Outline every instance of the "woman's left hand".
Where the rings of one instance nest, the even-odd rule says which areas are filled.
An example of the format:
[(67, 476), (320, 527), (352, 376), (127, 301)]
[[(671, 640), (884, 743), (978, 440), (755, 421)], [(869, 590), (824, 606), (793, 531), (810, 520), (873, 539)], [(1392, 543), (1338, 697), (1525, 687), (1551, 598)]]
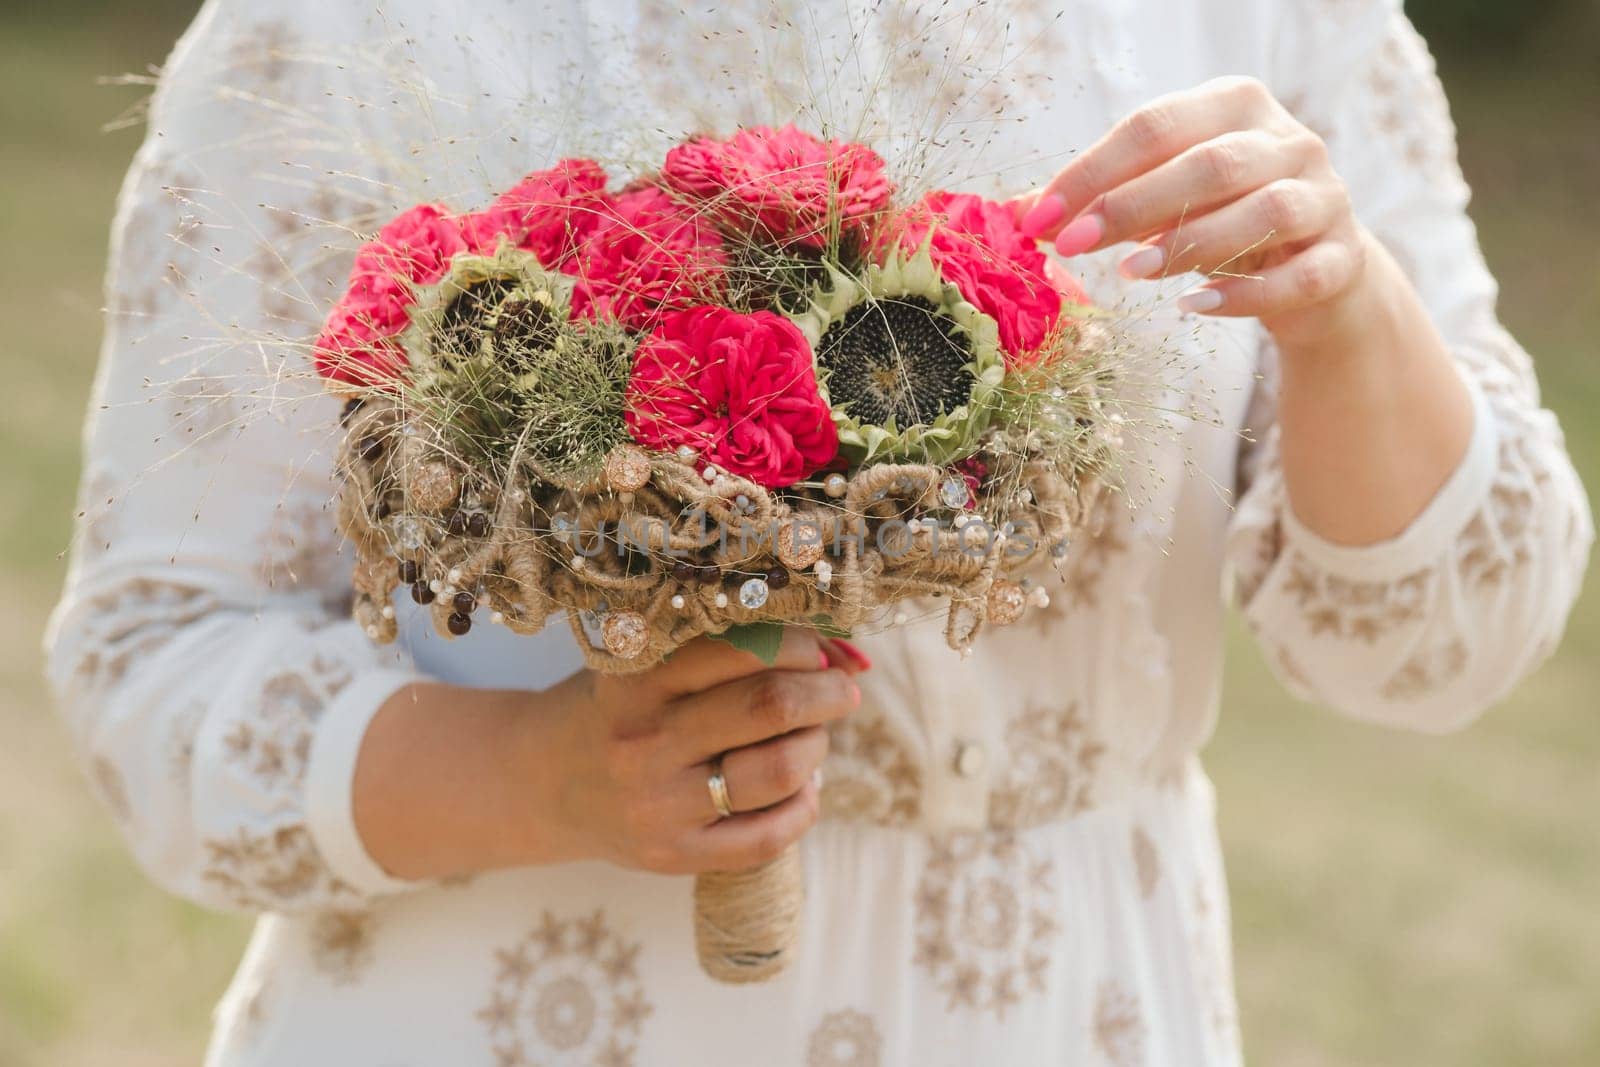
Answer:
[(1210, 276), (1206, 284), (1181, 297), (1182, 310), (1218, 315), (1259, 317), (1273, 331), (1275, 322), (1336, 315), (1341, 299), (1357, 289), (1366, 269), (1369, 236), (1356, 219), (1344, 184), (1334, 170), (1322, 139), (1296, 120), (1257, 79), (1228, 77), (1155, 100), (1126, 117), (1101, 140), (1067, 165), (1048, 185), (1013, 202), (1026, 234), (1054, 241), (1058, 253), (1068, 257), (1132, 240), (1143, 244), (1120, 264), (1123, 275), (1137, 280), (1197, 271)]

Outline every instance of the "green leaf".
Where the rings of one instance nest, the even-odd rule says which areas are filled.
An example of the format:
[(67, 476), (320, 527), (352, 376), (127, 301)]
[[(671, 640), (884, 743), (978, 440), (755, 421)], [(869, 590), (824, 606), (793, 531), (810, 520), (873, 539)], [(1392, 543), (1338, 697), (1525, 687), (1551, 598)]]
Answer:
[(824, 614), (812, 616), (810, 621), (814, 629), (823, 636), (847, 639), (851, 637), (851, 631), (835, 626), (830, 615)]
[(716, 639), (724, 641), (736, 648), (753, 654), (769, 667), (776, 663), (784, 632), (784, 625), (776, 622), (758, 622), (756, 623), (736, 624), (720, 633), (708, 635)]

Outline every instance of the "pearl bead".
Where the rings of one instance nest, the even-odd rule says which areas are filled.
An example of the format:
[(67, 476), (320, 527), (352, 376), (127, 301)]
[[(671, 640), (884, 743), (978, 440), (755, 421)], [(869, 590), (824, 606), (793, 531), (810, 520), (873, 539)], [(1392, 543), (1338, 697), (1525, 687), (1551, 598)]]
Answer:
[(391, 603), (383, 607), (381, 613), (383, 618), (387, 619), (391, 619), (395, 618), (395, 609)]
[(436, 595), (440, 594), (443, 590), (444, 584), (440, 579), (434, 579), (428, 583), (428, 587), (431, 592)]
[(585, 566), (585, 559), (580, 556), (574, 556), (570, 564), (572, 571), (582, 571)]
[(909, 617), (907, 613), (903, 611), (896, 611), (893, 616), (893, 623), (897, 626), (902, 626), (908, 623)]
[(675, 610), (683, 610), (686, 606), (686, 598), (681, 594), (676, 594), (671, 598), (670, 603)]
[(824, 491), (829, 497), (836, 498), (843, 497), (847, 491), (848, 485), (847, 480), (843, 474), (835, 472), (827, 475), (824, 481)]
[(377, 626), (373, 625), (365, 628), (366, 635), (371, 639), (376, 640), (379, 636), (379, 630)]
[(505, 617), (503, 613), (499, 611), (495, 611), (491, 613), (490, 618), (491, 622), (497, 625), (503, 624), (505, 620)]
[(447, 581), (453, 584), (458, 584), (462, 578), (462, 570), (458, 567), (450, 569), (447, 573)]
[(679, 445), (676, 450), (676, 454), (678, 459), (684, 462), (692, 462), (697, 456), (695, 449), (687, 445)]
[(716, 595), (714, 601), (717, 608), (726, 608), (729, 603), (729, 599), (726, 593), (719, 591)]
[(714, 466), (707, 464), (702, 471), (702, 478), (709, 483), (714, 482), (718, 476), (718, 471)]

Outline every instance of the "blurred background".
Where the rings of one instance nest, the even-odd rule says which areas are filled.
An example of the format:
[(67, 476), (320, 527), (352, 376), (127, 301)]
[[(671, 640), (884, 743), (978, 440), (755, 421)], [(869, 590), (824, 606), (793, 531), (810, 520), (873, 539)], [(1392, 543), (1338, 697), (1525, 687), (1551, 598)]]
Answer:
[[(1246, 1047), (1253, 1062), (1281, 1067), (1399, 1064), (1575, 1067), (1600, 1063), (1600, 609), (1598, 565), (1559, 654), (1509, 702), (1468, 733), (1447, 739), (1418, 738), (1355, 725), (1288, 701), (1270, 678), (1236, 627), (1222, 727), (1207, 754), (1220, 794), (1222, 829), (1233, 884), (1237, 964)], [(67, 0), (49, 5), (0, 2), (0, 141), (5, 161), (0, 196), (0, 371), (9, 399), (0, 437), (0, 581), (12, 606), (0, 614), (0, 1066), (133, 1067), (198, 1064), (212, 1007), (237, 960), (248, 924), (167, 898), (139, 875), (72, 764), (40, 678), (40, 633), (60, 583), (78, 472), (78, 431), (95, 363), (103, 256), (115, 189), (142, 133), (137, 127), (103, 131), (146, 91), (99, 84), (104, 75), (153, 73), (196, 6), (183, 0)], [(1575, 458), (1590, 487), (1600, 486), (1600, 7), (1593, 0), (1414, 0), (1406, 5), (1434, 45), (1455, 109), (1486, 252), (1504, 287), (1503, 317), (1537, 357), (1548, 403), (1562, 416)]]

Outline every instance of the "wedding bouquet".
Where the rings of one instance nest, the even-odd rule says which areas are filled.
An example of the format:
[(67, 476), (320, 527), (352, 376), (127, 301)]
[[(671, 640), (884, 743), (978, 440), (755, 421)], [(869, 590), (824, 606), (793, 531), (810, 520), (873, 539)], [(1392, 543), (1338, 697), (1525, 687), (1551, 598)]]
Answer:
[[(422, 203), (398, 215), (359, 251), (346, 290), (314, 348), (319, 373), (346, 399), (339, 523), (356, 551), (354, 614), (375, 641), (396, 638), (395, 590), (406, 587), (444, 635), (465, 635), (482, 616), (527, 634), (564, 615), (593, 668), (615, 672), (644, 670), (698, 635), (717, 635), (770, 659), (785, 624), (848, 632), (906, 619), (922, 598), (945, 598), (947, 642), (966, 652), (983, 624), (1011, 624), (1045, 593), (1018, 574), (1037, 559), (1063, 560), (1115, 464), (1119, 423), (1104, 401), (1115, 366), (1111, 336), (1080, 287), (1021, 234), (1006, 207), (971, 194), (937, 191), (913, 198), (898, 193), (873, 149), (788, 128), (744, 128), (725, 140), (698, 136), (669, 150), (658, 169), (616, 189), (598, 163), (573, 158), (531, 175), (478, 211)], [(770, 974), (786, 947), (762, 948), (737, 931), (719, 943), (723, 977)], [(739, 923), (703, 917), (720, 937)], [(747, 881), (724, 894), (761, 894)], [(799, 895), (792, 863), (785, 892)]]

